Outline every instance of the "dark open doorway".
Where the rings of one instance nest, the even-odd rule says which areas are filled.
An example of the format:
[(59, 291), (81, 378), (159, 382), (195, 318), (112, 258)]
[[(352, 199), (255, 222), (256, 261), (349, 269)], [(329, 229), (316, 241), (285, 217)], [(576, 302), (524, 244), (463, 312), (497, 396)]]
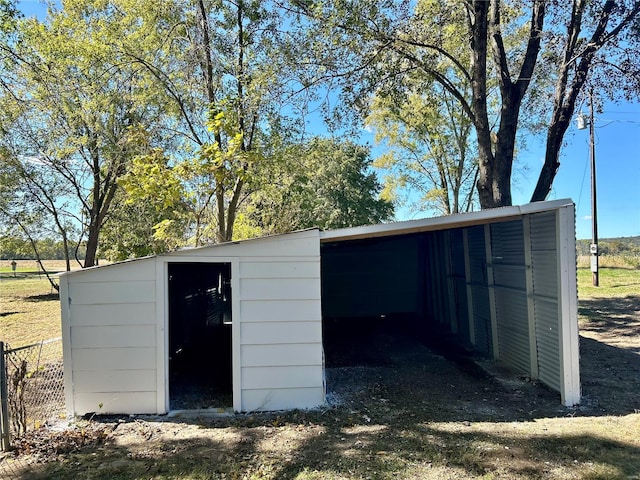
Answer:
[(229, 407), (232, 405), (231, 284), (231, 263), (169, 263), (168, 268), (169, 316), (169, 397), (171, 410)]
[(375, 366), (392, 365), (392, 345), (404, 345), (407, 341), (415, 342), (425, 324), (421, 304), (424, 272), (420, 260), (420, 235), (407, 235), (388, 238), (378, 238), (325, 244), (321, 246), (323, 330), (323, 343), (326, 367)]

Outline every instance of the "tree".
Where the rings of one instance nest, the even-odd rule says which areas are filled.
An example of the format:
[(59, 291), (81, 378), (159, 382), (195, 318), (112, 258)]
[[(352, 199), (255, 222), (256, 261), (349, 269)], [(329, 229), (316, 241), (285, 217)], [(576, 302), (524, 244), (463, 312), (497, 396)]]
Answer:
[(474, 205), (474, 188), (478, 172), (475, 148), (471, 141), (472, 126), (467, 117), (458, 110), (455, 100), (445, 91), (435, 88), (424, 93), (410, 92), (402, 97), (402, 103), (398, 103), (396, 96), (376, 95), (371, 102), (370, 113), (365, 122), (376, 132), (376, 141), (386, 144), (389, 150), (375, 161), (374, 165), (389, 171), (388, 184), (402, 189), (407, 188), (420, 193), (420, 198), (411, 202), (412, 209), (416, 211), (432, 208), (444, 215), (470, 211)]
[(282, 233), (307, 228), (333, 229), (379, 223), (391, 219), (393, 215), (393, 205), (391, 201), (380, 197), (382, 187), (371, 170), (372, 162), (369, 148), (346, 140), (315, 137), (303, 144), (288, 145), (283, 150), (282, 156), (262, 165), (262, 169), (255, 178), (260, 184), (244, 211), (250, 223), (260, 228), (263, 234)]
[[(141, 154), (140, 145), (149, 145), (158, 106), (153, 100), (153, 89), (143, 83), (135, 70), (128, 69), (113, 49), (112, 40), (135, 31), (136, 21), (132, 17), (125, 22), (111, 11), (111, 5), (68, 1), (62, 11), (52, 11), (46, 24), (30, 18), (19, 23), (20, 42), (16, 43), (11, 72), (16, 80), (13, 91), (3, 96), (3, 141), (5, 148), (26, 173), (29, 162), (37, 164), (48, 173), (37, 178), (47, 179), (47, 183), (37, 182), (35, 176), (24, 176), (36, 202), (46, 202), (48, 211), (66, 239), (67, 229), (77, 226), (81, 233), (76, 246), (86, 237), (86, 250), (83, 267), (97, 264), (100, 232), (106, 221), (118, 188), (118, 179), (126, 172), (132, 157)], [(55, 194), (49, 187), (56, 184)]]
[(34, 255), (39, 256), (34, 240), (42, 236), (60, 236), (67, 271), (71, 271), (70, 235), (74, 233), (74, 227), (68, 216), (69, 201), (65, 194), (65, 182), (63, 178), (52, 174), (48, 165), (35, 158), (15, 156), (6, 149), (0, 154), (2, 178), (7, 180), (0, 187), (0, 198), (7, 199), (0, 204), (0, 213), (12, 223), (20, 227), (24, 234), (28, 236), (34, 246)]
[[(161, 88), (172, 107), (174, 127), (177, 134), (175, 147), (182, 152), (170, 154), (161, 174), (182, 175), (181, 181), (191, 213), (192, 243), (196, 245), (213, 240), (220, 242), (231, 240), (239, 207), (251, 192), (247, 190), (252, 172), (265, 156), (272, 135), (291, 126), (283, 112), (292, 101), (294, 90), (291, 86), (291, 65), (286, 53), (288, 38), (280, 27), (284, 20), (269, 2), (251, 1), (212, 1), (199, 0), (186, 4), (171, 4), (172, 14), (167, 23), (157, 23), (152, 17), (140, 30), (159, 31), (159, 41), (152, 50), (140, 51), (132, 48), (124, 38), (120, 47), (133, 63), (146, 71), (151, 81)], [(215, 224), (216, 232), (214, 239), (208, 234), (207, 227)], [(149, 156), (149, 168), (157, 160)]]
[[(479, 176), (477, 187), (482, 209), (511, 204), (511, 179), (518, 129), (531, 98), (532, 84), (538, 84), (541, 91), (534, 92), (549, 105), (545, 163), (532, 197), (532, 201), (543, 200), (548, 195), (559, 164), (558, 158), (565, 133), (575, 109), (576, 102), (588, 81), (594, 82), (605, 72), (627, 82), (626, 93), (637, 92), (640, 66), (637, 54), (640, 38), (632, 27), (638, 23), (640, 0), (602, 0), (595, 2), (575, 0), (571, 2), (479, 0), (460, 2), (419, 0), (411, 12), (407, 2), (361, 0), (354, 2), (327, 2), (293, 1), (290, 7), (315, 23), (318, 30), (341, 40), (347, 50), (341, 54), (321, 48), (317, 62), (334, 78), (360, 79), (361, 93), (386, 82), (392, 82), (412, 70), (421, 70), (457, 100), (459, 107), (474, 125), (479, 159)], [(468, 64), (442, 40), (458, 25), (466, 28)], [(546, 75), (556, 80), (553, 90), (544, 90)], [(461, 81), (473, 92), (470, 99), (457, 87)], [(361, 61), (353, 62), (359, 51)], [(497, 95), (493, 94), (492, 85), (496, 85)], [(491, 110), (495, 100), (498, 109)]]

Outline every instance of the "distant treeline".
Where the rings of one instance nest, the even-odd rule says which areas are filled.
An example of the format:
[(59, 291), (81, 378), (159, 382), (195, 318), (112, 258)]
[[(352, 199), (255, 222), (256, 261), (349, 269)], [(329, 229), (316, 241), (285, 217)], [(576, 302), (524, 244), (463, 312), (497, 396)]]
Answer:
[[(0, 237), (0, 260), (25, 260), (34, 259), (35, 255), (31, 244), (28, 240), (14, 237), (6, 237)], [(37, 239), (36, 246), (41, 260), (64, 260), (64, 250), (62, 241), (57, 241), (51, 238)], [(84, 258), (85, 247), (81, 245), (78, 250), (77, 258)], [(72, 258), (74, 253), (71, 253)]]
[[(631, 237), (626, 237), (599, 239), (598, 244), (599, 253), (603, 256), (640, 256), (640, 236), (635, 236)], [(590, 254), (590, 248), (591, 240), (577, 240), (577, 254), (580, 256)]]
[[(625, 256), (640, 257), (640, 236), (628, 237), (600, 239), (599, 244), (600, 255), (607, 256)], [(27, 240), (10, 237), (0, 237), (0, 260), (9, 260), (34, 259), (34, 254), (31, 245)], [(37, 243), (38, 252), (42, 260), (64, 260), (64, 252), (61, 241), (56, 241), (52, 239), (40, 239)], [(590, 240), (577, 240), (577, 256), (589, 255)], [(84, 249), (82, 245), (78, 252), (78, 258), (84, 258)]]

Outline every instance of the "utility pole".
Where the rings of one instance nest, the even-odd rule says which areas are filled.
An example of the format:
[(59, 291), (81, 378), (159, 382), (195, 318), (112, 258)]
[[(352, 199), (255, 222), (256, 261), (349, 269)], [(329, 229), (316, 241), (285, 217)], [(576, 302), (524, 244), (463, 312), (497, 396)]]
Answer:
[[(589, 121), (588, 121), (590, 132), (590, 153), (591, 187), (591, 206), (592, 228), (592, 240), (590, 246), (590, 264), (592, 275), (592, 282), (593, 286), (599, 286), (599, 260), (598, 241), (597, 218), (596, 172), (595, 153), (594, 122), (593, 89), (589, 89), (590, 110)], [(578, 117), (578, 130), (586, 129), (584, 116), (581, 113)]]
[(598, 242), (597, 219), (596, 175), (595, 147), (594, 130), (594, 118), (593, 95), (593, 89), (590, 89), (589, 95), (590, 97), (590, 152), (591, 174), (591, 198), (592, 220), (592, 243), (590, 247), (591, 259), (591, 266), (593, 286), (599, 286), (599, 259)]

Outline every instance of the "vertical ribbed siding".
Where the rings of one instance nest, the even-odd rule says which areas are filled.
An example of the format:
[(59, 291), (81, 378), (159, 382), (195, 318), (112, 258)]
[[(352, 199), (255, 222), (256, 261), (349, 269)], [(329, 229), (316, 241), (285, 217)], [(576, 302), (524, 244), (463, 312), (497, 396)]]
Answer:
[(465, 269), (465, 265), (463, 235), (462, 229), (455, 229), (450, 231), (450, 255), (452, 284), (455, 310), (451, 314), (455, 316), (457, 323), (458, 335), (466, 342), (470, 342), (470, 335), (468, 317), (468, 308)]
[(560, 389), (561, 379), (560, 356), (560, 343), (558, 299), (558, 280), (557, 231), (556, 212), (547, 212), (530, 215), (530, 229), (532, 256), (534, 308), (535, 313), (536, 335), (539, 378), (542, 382), (555, 389)]
[(526, 293), (497, 288), (495, 293), (496, 299), (496, 307), (500, 360), (525, 373), (530, 374), (530, 349), (529, 345), (528, 312)]
[(473, 316), (473, 320), (475, 332), (475, 347), (481, 352), (489, 355), (492, 354), (492, 347), (491, 340), (492, 336), (491, 325), (489, 294), (487, 286), (486, 263), (485, 235), (483, 226), (477, 226), (468, 228), (468, 237), (470, 268), (470, 281), (472, 294)]
[(447, 328), (450, 322), (448, 303), (447, 269), (443, 254), (444, 248), (444, 232), (432, 232), (423, 235), (421, 243), (426, 270), (427, 279), (425, 283), (426, 287), (423, 293), (426, 314), (429, 321), (440, 326)]
[(531, 368), (527, 298), (526, 286), (523, 224), (522, 220), (499, 223), (491, 225), (492, 258), (491, 263), (493, 268), (499, 351), (501, 360), (524, 372), (529, 373)]
[(437, 271), (437, 292), (438, 317), (440, 324), (450, 330), (450, 317), (451, 314), (449, 306), (448, 268), (447, 264), (448, 260), (444, 254), (445, 250), (446, 231), (440, 231), (435, 233), (436, 239), (436, 251), (434, 251), (434, 256), (436, 261)]

